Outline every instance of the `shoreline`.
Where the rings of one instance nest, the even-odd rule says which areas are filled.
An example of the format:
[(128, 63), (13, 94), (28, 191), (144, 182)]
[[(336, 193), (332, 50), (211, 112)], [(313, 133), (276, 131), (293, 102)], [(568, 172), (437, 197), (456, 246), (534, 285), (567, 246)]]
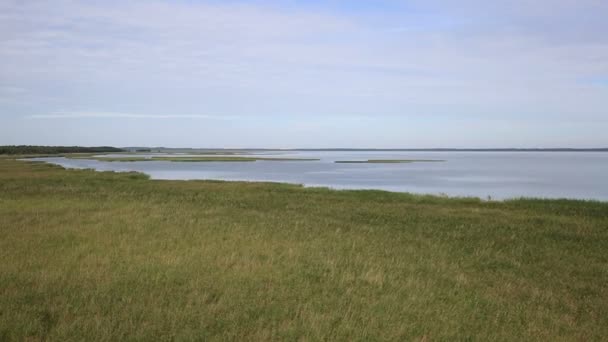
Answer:
[[(100, 170), (89, 168), (67, 167), (50, 161), (36, 160), (28, 160), (29, 158), (23, 158), (19, 159), (13, 159), (18, 161), (27, 162), (42, 163), (59, 167), (65, 170), (90, 170), (97, 173), (133, 173), (140, 174), (153, 181), (169, 181), (192, 182), (202, 181), (239, 183), (274, 184), (280, 184), (296, 186), (313, 189), (326, 189), (332, 191), (359, 191), (384, 192), (394, 194), (402, 194), (414, 196), (430, 197), (434, 197), (442, 199), (467, 200), (475, 200), (483, 202), (503, 202), (523, 200), (544, 201), (570, 201), (577, 202), (608, 203), (608, 200), (560, 197), (528, 197), (524, 196), (505, 198), (500, 198), (489, 196), (461, 196), (442, 193), (420, 193), (408, 191), (393, 191), (384, 189), (372, 188), (359, 188), (335, 187), (324, 185), (307, 184), (285, 181), (274, 181), (235, 179), (216, 179), (212, 178), (204, 179), (180, 179), (154, 178), (150, 175), (144, 172), (138, 171), (128, 171)], [(43, 157), (31, 157), (34, 158), (45, 158)]]

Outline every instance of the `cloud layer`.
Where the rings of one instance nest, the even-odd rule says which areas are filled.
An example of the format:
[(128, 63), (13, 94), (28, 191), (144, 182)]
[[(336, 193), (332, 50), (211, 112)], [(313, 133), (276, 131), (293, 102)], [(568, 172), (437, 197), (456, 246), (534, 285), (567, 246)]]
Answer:
[[(608, 145), (605, 135), (597, 135), (598, 127), (608, 128), (608, 88), (600, 80), (608, 78), (608, 2), (591, 0), (491, 1), (424, 1), (332, 2), (331, 6), (320, 3), (212, 1), (115, 1), (93, 2), (60, 0), (51, 2), (5, 1), (0, 4), (0, 133), (6, 143), (61, 143), (88, 143), (174, 145), (193, 144), (197, 146), (231, 144), (228, 135), (239, 145), (357, 145), (426, 146), (474, 144), (480, 146), (531, 144), (538, 145)], [(178, 136), (169, 141), (157, 141), (160, 135), (114, 136), (94, 129), (90, 120), (130, 119), (167, 119), (172, 130), (190, 132), (193, 117), (206, 129), (225, 130), (223, 138)], [(56, 134), (38, 132), (36, 121), (24, 119), (84, 119), (67, 133), (58, 125)], [(244, 131), (253, 125), (265, 133), (254, 137)], [(73, 130), (88, 130), (87, 141), (81, 142)], [(338, 131), (329, 126), (346, 121), (352, 123)], [(152, 122), (147, 129), (152, 132), (164, 128)], [(360, 125), (362, 117), (377, 124)], [(297, 133), (286, 135), (276, 133), (287, 129)], [(232, 127), (226, 128), (217, 119), (230, 122)], [(519, 132), (505, 133), (505, 125)], [(307, 138), (311, 133), (322, 138)]]
[(110, 119), (118, 118), (135, 119), (205, 119), (234, 120), (239, 118), (237, 117), (229, 116), (186, 114), (157, 115), (149, 114), (122, 113), (112, 112), (56, 112), (58, 113), (28, 115), (27, 118), (34, 119), (91, 119), (95, 118)]

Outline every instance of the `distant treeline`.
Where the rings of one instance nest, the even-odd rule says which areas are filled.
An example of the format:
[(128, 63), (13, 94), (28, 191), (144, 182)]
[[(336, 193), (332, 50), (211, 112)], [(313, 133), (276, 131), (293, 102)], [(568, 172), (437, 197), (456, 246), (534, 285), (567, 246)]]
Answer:
[(70, 146), (43, 146), (21, 145), (12, 145), (8, 146), (0, 146), (0, 154), (18, 155), (25, 154), (52, 154), (75, 153), (87, 153), (110, 152), (123, 152), (123, 149), (108, 146), (92, 147)]
[(305, 151), (371, 151), (376, 152), (380, 151), (387, 152), (461, 152), (608, 152), (608, 148), (408, 148), (401, 148), (385, 149), (379, 148), (375, 149), (373, 148), (369, 149), (361, 148), (317, 148), (319, 149), (311, 148), (303, 148), (299, 149), (284, 149), (282, 150)]

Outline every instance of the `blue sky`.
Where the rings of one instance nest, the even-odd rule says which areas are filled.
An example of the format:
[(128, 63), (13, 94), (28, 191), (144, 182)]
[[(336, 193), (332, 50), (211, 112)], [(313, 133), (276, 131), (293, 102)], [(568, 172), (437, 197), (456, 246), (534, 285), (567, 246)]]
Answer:
[(608, 2), (599, 0), (425, 1), (194, 1), (5, 1), (0, 2), (0, 144), (229, 147), (559, 147), (608, 147)]

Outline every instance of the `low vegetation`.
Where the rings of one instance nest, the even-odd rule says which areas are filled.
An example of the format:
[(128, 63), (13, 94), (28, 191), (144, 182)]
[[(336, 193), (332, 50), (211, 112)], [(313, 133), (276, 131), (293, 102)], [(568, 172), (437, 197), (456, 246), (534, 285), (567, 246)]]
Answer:
[(405, 163), (426, 162), (444, 162), (444, 160), (418, 159), (371, 159), (369, 160), (345, 160), (335, 161), (335, 163)]
[(154, 181), (141, 174), (67, 170), (49, 164), (0, 159), (0, 340), (112, 341), (117, 340), (380, 340), (580, 341), (605, 340), (608, 328), (608, 203), (561, 200), (518, 200), (497, 202), (468, 198), (446, 198), (374, 191), (339, 191), (282, 184), (208, 181)]

